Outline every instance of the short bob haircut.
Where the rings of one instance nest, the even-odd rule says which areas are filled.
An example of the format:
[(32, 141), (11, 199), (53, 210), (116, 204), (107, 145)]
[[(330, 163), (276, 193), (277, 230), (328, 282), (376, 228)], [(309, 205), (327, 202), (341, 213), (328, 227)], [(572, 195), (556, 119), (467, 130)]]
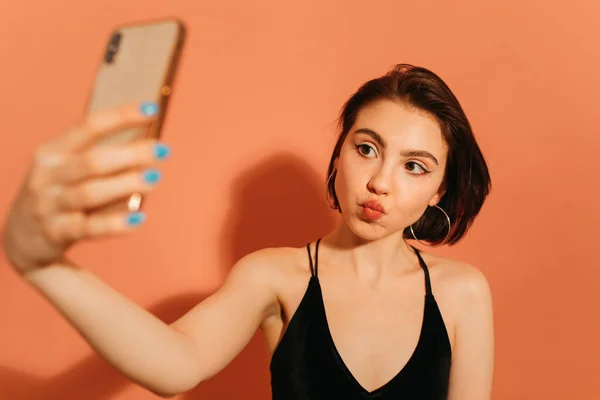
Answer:
[[(449, 233), (447, 219), (440, 210), (430, 206), (420, 219), (412, 225), (416, 237), (420, 240), (435, 245), (445, 244), (454, 245), (462, 239), (478, 214), (491, 189), (491, 180), (485, 159), (476, 141), (470, 124), (459, 102), (447, 85), (439, 76), (427, 69), (406, 64), (398, 64), (391, 68), (385, 75), (367, 82), (344, 104), (338, 122), (340, 133), (332, 154), (327, 173), (327, 197), (332, 208), (341, 211), (335, 188), (335, 179), (334, 162), (339, 157), (342, 146), (361, 109), (372, 102), (384, 99), (401, 102), (433, 115), (439, 123), (444, 140), (448, 148), (447, 163), (442, 186), (446, 191), (437, 205), (445, 210), (453, 224)], [(413, 239), (409, 226), (403, 231), (403, 236), (408, 239)]]

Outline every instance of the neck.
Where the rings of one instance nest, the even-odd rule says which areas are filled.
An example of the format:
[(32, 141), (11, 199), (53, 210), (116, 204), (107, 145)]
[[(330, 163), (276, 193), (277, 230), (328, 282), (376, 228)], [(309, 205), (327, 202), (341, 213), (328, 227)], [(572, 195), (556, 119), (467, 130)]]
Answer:
[(377, 280), (412, 269), (419, 262), (414, 251), (404, 238), (401, 231), (375, 240), (367, 240), (356, 235), (345, 223), (340, 223), (333, 231), (323, 238), (321, 245), (325, 244), (329, 249), (330, 254), (327, 258), (337, 265), (346, 266), (354, 271), (359, 280)]

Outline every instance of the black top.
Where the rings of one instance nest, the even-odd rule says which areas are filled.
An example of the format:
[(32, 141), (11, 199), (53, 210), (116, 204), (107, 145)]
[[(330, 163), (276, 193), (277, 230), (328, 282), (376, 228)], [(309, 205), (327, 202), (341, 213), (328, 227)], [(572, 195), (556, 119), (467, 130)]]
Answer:
[(419, 340), (413, 353), (406, 365), (388, 382), (379, 388), (370, 392), (360, 385), (344, 363), (337, 350), (328, 327), (318, 274), (318, 259), (319, 239), (316, 244), (314, 269), (309, 245), (307, 245), (311, 274), (307, 289), (282, 338), (272, 357), (270, 367), (273, 400), (353, 400), (376, 399), (380, 400), (397, 399), (439, 400), (447, 398), (448, 385), (451, 360), (451, 346), (441, 313), (432, 293), (428, 269), (418, 250), (414, 248), (425, 276), (425, 286), (424, 313)]

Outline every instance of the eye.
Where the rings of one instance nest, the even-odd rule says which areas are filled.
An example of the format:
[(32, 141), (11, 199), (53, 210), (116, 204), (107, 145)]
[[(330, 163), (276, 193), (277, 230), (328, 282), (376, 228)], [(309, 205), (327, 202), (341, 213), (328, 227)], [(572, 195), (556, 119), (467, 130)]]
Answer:
[(355, 145), (355, 146), (359, 154), (362, 156), (370, 158), (369, 153), (371, 151), (375, 152), (375, 151), (370, 145), (364, 144)]
[(410, 161), (406, 163), (407, 169), (411, 174), (417, 175), (421, 175), (426, 174), (430, 172), (421, 164), (414, 161)]

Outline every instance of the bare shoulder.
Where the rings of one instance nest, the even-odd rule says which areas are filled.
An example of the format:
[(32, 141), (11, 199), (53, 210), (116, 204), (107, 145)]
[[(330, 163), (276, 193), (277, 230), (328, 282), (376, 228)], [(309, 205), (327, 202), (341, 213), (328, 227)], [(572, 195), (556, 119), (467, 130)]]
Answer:
[(455, 300), (465, 300), (484, 299), (491, 296), (491, 291), (489, 283), (482, 270), (476, 266), (457, 260), (434, 255), (427, 253), (422, 253), (423, 257), (429, 268), (431, 274), (432, 284), (434, 292), (442, 294), (446, 297), (451, 296)]
[(270, 349), (274, 350), (286, 321), (283, 316), (291, 316), (301, 300), (311, 275), (306, 248), (284, 247), (268, 247), (250, 253), (240, 259), (233, 268), (227, 280), (238, 281), (238, 286), (243, 285), (252, 286), (257, 291), (270, 293), (271, 300), (270, 305), (263, 315), (261, 326)]
[(267, 247), (247, 254), (237, 261), (229, 274), (233, 276), (237, 275), (242, 276), (246, 279), (251, 279), (256, 283), (260, 282), (271, 286), (278, 287), (282, 281), (288, 281), (291, 277), (298, 276), (306, 277), (306, 274), (310, 274), (307, 256), (303, 258), (302, 256), (306, 249), (293, 247)]
[(433, 255), (428, 253), (422, 253), (430, 272), (433, 292), (447, 328), (453, 349), (461, 327), (488, 324), (493, 317), (491, 289), (487, 279), (481, 269), (473, 265), (460, 261)]

